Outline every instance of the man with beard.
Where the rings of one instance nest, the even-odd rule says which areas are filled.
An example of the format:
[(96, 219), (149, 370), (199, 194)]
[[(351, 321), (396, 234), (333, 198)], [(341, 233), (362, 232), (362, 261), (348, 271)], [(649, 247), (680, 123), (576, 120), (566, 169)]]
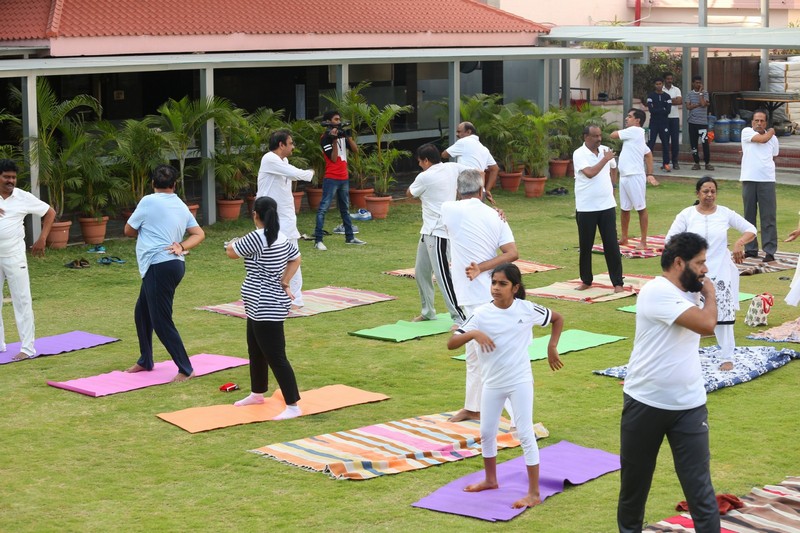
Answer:
[(643, 526), (645, 507), (660, 447), (665, 435), (671, 447), (675, 469), (684, 492), (697, 532), (720, 532), (719, 512), (711, 480), (708, 417), (704, 384), (698, 352), (700, 336), (713, 334), (717, 319), (717, 309), (713, 282), (705, 276), (707, 242), (697, 234), (685, 232), (674, 235), (666, 245), (661, 258), (663, 274), (644, 286), (637, 299), (636, 332), (623, 390), (624, 396), (621, 424), (621, 483), (617, 515), (619, 532), (640, 532)]

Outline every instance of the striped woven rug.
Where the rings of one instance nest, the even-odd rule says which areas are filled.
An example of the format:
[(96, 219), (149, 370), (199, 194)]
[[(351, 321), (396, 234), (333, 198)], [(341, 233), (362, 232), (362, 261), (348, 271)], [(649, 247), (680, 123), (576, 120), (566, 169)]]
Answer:
[[(523, 259), (519, 259), (513, 262), (520, 270), (521, 274), (525, 274), (548, 271), (562, 268), (563, 267)], [(415, 278), (415, 267), (400, 269), (382, 272), (385, 274), (401, 277)]]
[[(770, 532), (800, 532), (800, 477), (789, 477), (778, 485), (768, 485), (762, 488), (753, 488), (749, 494), (741, 498), (744, 507), (721, 516), (721, 533)], [(695, 532), (690, 514), (686, 513), (668, 518), (648, 527), (643, 531), (674, 532)]]
[[(425, 468), (443, 463), (456, 461), (481, 454), (479, 421), (468, 421), (453, 423), (446, 421), (453, 413), (443, 413), (417, 417), (368, 426), (356, 429), (265, 446), (251, 451), (270, 458), (309, 470), (326, 473), (336, 479), (361, 480)], [(512, 436), (508, 421), (501, 419), (498, 441), (498, 449), (518, 446), (519, 442)], [(540, 424), (535, 424), (537, 439), (546, 437), (550, 433)]]
[(623, 279), (623, 292), (616, 293), (608, 273), (602, 273), (594, 276), (592, 287), (582, 291), (576, 289), (583, 284), (580, 279), (576, 279), (554, 283), (548, 286), (525, 290), (527, 295), (536, 298), (549, 298), (587, 303), (594, 303), (615, 300), (638, 294), (644, 284), (653, 279), (654, 276), (626, 274)]
[[(322, 288), (303, 291), (304, 307), (290, 310), (288, 318), (302, 317), (380, 302), (394, 300), (396, 297), (376, 292), (342, 287), (327, 286)], [(209, 306), (198, 307), (197, 310), (205, 310), (240, 318), (246, 318), (243, 302), (241, 300), (234, 302)]]
[[(629, 244), (624, 246), (620, 246), (620, 251), (622, 256), (628, 258), (646, 258), (657, 257), (662, 254), (665, 244), (665, 235), (653, 235), (647, 237), (647, 244), (648, 248), (643, 250), (635, 249), (641, 242), (639, 238), (635, 237), (629, 238)], [(595, 244), (592, 248), (592, 253), (604, 253), (603, 244)]]

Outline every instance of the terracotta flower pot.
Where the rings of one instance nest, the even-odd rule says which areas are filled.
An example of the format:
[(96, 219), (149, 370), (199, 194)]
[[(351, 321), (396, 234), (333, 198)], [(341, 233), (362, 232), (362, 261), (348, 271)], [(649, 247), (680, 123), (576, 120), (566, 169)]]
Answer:
[(107, 223), (109, 219), (109, 216), (104, 216), (98, 219), (94, 217), (77, 217), (80, 224), (84, 242), (87, 244), (101, 244), (105, 239)]
[(514, 172), (510, 173), (502, 172), (498, 176), (502, 189), (511, 192), (516, 192), (519, 188), (522, 177), (522, 172)]
[(367, 208), (365, 197), (370, 196), (374, 194), (374, 188), (369, 188), (365, 189), (349, 189), (350, 202), (351, 208), (356, 209)]
[(306, 188), (305, 191), (310, 210), (314, 212), (318, 210), (322, 198), (323, 190), (322, 188)]
[(525, 195), (527, 197), (535, 197), (537, 198), (542, 196), (544, 192), (547, 177), (525, 177), (521, 179), (524, 183)]
[(373, 219), (383, 219), (387, 218), (388, 213), (392, 200), (391, 196), (365, 196), (366, 205), (366, 209), (370, 211)]
[(191, 203), (193, 204), (187, 204), (187, 207), (193, 216), (197, 219), (197, 214), (199, 210), (200, 206), (200, 205), (196, 203)]
[(241, 213), (241, 208), (244, 202), (242, 198), (230, 200), (220, 199), (217, 200), (217, 215), (220, 220), (225, 221), (230, 221), (237, 220)]
[(69, 238), (69, 234), (72, 223), (72, 221), (66, 220), (68, 221), (54, 222), (46, 240), (46, 243), (49, 248), (56, 249), (65, 249)]
[(568, 176), (568, 168), (570, 161), (569, 159), (561, 160), (557, 159), (549, 160), (549, 170), (550, 178), (563, 177)]
[(293, 198), (294, 202), (295, 214), (299, 214), (301, 210), (303, 195), (304, 197), (304, 191), (293, 191)]

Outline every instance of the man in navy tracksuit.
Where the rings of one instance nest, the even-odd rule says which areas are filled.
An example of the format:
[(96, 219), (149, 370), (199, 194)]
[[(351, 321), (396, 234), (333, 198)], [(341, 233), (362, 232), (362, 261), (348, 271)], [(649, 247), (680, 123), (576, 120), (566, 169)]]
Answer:
[(664, 82), (664, 78), (656, 78), (654, 83), (655, 85), (655, 91), (648, 93), (646, 102), (650, 113), (650, 120), (649, 124), (650, 136), (648, 144), (652, 152), (655, 145), (657, 135), (660, 139), (662, 144), (662, 152), (663, 158), (662, 169), (668, 172), (671, 170), (670, 163), (670, 147), (669, 120), (668, 116), (671, 110), (672, 104), (670, 95), (663, 90)]

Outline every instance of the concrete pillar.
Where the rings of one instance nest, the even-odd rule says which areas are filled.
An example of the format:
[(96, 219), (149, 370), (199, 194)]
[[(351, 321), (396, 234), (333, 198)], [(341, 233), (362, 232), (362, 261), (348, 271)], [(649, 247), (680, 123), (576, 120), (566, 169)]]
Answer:
[[(38, 107), (36, 85), (37, 87), (37, 76), (32, 74), (21, 78), (22, 108), (22, 135), (24, 139), (23, 151), (25, 163), (28, 167), (30, 175), (30, 192), (40, 199), (41, 195), (39, 181), (39, 166), (32, 156), (32, 145), (38, 137)], [(26, 217), (26, 235), (32, 236), (31, 244), (37, 240), (41, 234), (41, 218), (36, 216)]]
[(456, 142), (456, 131), (457, 125), (461, 122), (460, 107), (461, 90), (460, 89), (461, 82), (460, 61), (455, 60), (448, 63), (448, 99), (449, 103), (448, 110), (448, 132), (449, 142), (448, 147)]
[[(215, 178), (213, 166), (208, 165), (204, 171), (202, 177), (201, 198), (201, 209), (203, 220), (207, 225), (216, 223), (216, 201)], [(214, 157), (214, 120), (209, 120), (201, 130), (201, 157), (206, 158)], [(214, 97), (214, 68), (200, 69), (200, 98), (204, 101)]]

